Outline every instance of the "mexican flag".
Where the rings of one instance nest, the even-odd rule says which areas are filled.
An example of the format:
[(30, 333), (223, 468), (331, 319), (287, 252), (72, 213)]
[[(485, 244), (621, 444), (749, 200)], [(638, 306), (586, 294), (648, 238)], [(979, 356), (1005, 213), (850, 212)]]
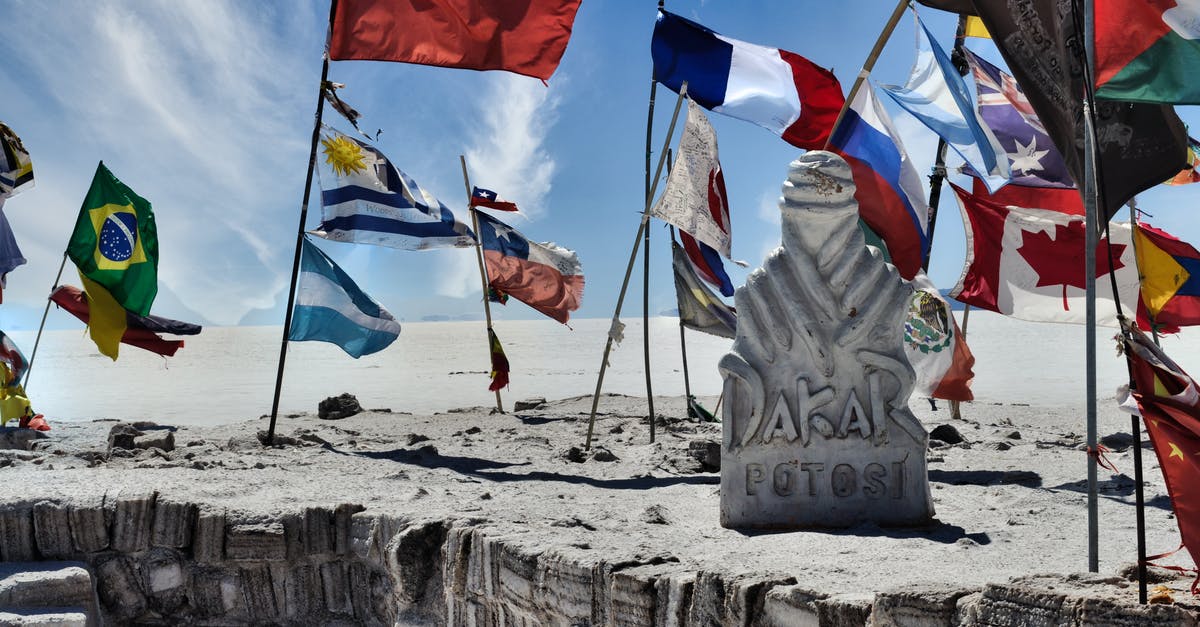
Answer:
[(1157, 103), (1200, 104), (1200, 81), (1195, 79), (1200, 71), (1200, 0), (1095, 0), (1095, 48), (1097, 97), (1103, 99)]

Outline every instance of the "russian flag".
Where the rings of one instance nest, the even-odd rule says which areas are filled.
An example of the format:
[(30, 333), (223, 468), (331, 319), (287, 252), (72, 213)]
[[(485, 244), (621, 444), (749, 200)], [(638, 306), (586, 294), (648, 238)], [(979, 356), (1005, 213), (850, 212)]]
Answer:
[(757, 124), (777, 134), (794, 146), (805, 149), (823, 148), (844, 102), (841, 86), (831, 72), (792, 52), (748, 43), (725, 37), (699, 24), (660, 9), (654, 30), (651, 45), (655, 79), (678, 93), (686, 80), (688, 96), (707, 109)]
[(874, 96), (873, 89), (865, 85), (856, 95), (830, 141), (830, 148), (845, 159), (850, 167), (856, 188), (855, 196), (862, 220), (883, 239), (892, 262), (905, 279), (912, 279), (922, 267), (929, 245), (927, 228), (928, 210), (920, 178), (903, 148), (887, 114)]

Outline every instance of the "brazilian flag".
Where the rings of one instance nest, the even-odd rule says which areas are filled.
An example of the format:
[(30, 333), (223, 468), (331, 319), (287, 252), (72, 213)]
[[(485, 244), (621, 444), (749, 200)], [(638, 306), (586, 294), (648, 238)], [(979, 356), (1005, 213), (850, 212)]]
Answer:
[(157, 290), (158, 244), (155, 221), (149, 202), (135, 193), (112, 174), (101, 161), (82, 205), (75, 227), (67, 248), (67, 254), (76, 265), (81, 275), (106, 289), (122, 308), (142, 316), (149, 315)]

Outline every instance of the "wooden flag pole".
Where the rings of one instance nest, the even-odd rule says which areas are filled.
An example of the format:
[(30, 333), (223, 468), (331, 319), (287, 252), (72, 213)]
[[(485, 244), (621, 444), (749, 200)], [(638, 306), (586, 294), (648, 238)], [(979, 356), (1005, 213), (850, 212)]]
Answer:
[(870, 74), (877, 60), (908, 5), (911, 0), (899, 0), (899, 1), (864, 63), (832, 127), (824, 148), (828, 149), (829, 143), (862, 85)]
[[(650, 281), (650, 231), (648, 227), (642, 231), (644, 236), (643, 267), (643, 339), (645, 380), (647, 397), (649, 428), (649, 441), (654, 444), (656, 437), (656, 429), (651, 372), (650, 353), (649, 305)], [(650, 167), (651, 159), (653, 115), (655, 103), (657, 81), (652, 78), (648, 108), (645, 150), (645, 183), (644, 192), (648, 197), (651, 192)]]
[[(28, 382), (34, 361), (48, 314), (51, 300), (48, 295), (46, 304), (36, 337), (34, 346), (21, 383), (23, 388), (28, 386)], [(55, 291), (60, 284), (62, 274), (69, 255), (64, 251), (62, 262), (51, 290), (51, 294)]]
[[(969, 319), (969, 314), (971, 310), (971, 305), (965, 303), (963, 313), (963, 322), (960, 329), (960, 339), (965, 341), (967, 336), (968, 323)], [(950, 401), (951, 418), (957, 420), (962, 420), (961, 409), (961, 405), (960, 401)]]
[[(488, 291), (488, 279), (483, 259), (481, 239), (477, 211), (471, 203), (472, 191), (464, 156), (460, 154), (460, 162), (462, 169), (466, 191), (468, 208), (472, 220), (472, 224), (476, 237), (476, 244), (477, 260), (480, 274), (487, 331), (491, 331), (493, 327), (490, 311), (490, 303)], [(497, 411), (504, 413), (500, 390), (496, 389), (495, 394)], [(489, 364), (491, 352), (491, 333), (488, 333), (488, 344)]]
[(662, 171), (681, 106), (687, 91), (687, 82), (684, 82), (681, 86), (655, 174), (652, 180), (650, 191), (646, 196), (644, 208), (622, 285), (619, 294), (603, 355), (590, 414), (585, 449), (589, 451), (594, 430), (595, 416), (613, 342), (614, 334), (619, 330), (620, 324), (619, 318), (624, 299), (644, 232), (648, 227), (652, 198)]
[[(682, 316), (682, 312), (680, 312), (679, 325), (682, 366), (685, 387), (686, 415), (692, 416), (691, 403), (692, 395), (690, 385), (689, 365), (687, 357), (686, 346), (685, 327)], [(671, 225), (670, 229), (672, 248), (677, 245), (675, 241), (675, 227)]]
[[(276, 426), (277, 416), (291, 324), (304, 235), (313, 177), (316, 166), (317, 150), (322, 123), (324, 94), (329, 68), (328, 33), (325, 50), (323, 54), (321, 75), (318, 90), (316, 109), (310, 147), (310, 151), (296, 239), (292, 271), (289, 286), (278, 366), (268, 430), (265, 445), (272, 445)], [(331, 0), (329, 18), (329, 33), (331, 33), (338, 0)]]
[[(1140, 415), (1131, 414), (1131, 432), (1133, 443), (1135, 480), (1137, 566), (1139, 589), (1139, 603), (1144, 604), (1148, 602), (1145, 524), (1141, 430)], [(1131, 240), (1135, 251), (1135, 262), (1140, 258), (1137, 253), (1137, 243), (1138, 215), (1135, 201), (1130, 199), (1129, 204), (1131, 227), (1133, 231)], [(1160, 346), (1153, 314), (1147, 311), (1154, 342), (1156, 346)], [(1133, 377), (1130, 371), (1130, 386), (1133, 387)], [(1142, 270), (1139, 265), (1138, 270), (1140, 276)]]

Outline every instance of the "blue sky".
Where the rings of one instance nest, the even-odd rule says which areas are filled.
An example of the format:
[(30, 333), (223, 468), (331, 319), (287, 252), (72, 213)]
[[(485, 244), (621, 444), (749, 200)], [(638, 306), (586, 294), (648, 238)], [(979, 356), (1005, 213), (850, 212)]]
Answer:
[[(153, 203), (159, 227), (161, 293), (154, 313), (218, 324), (282, 324), (328, 16), (328, 0), (256, 2), (181, 0), (149, 2), (7, 0), (0, 44), (0, 85), (5, 93), (0, 118), (22, 137), (34, 160), (37, 187), (8, 201), (5, 208), (29, 263), (10, 274), (0, 310), (0, 329), (36, 325), (96, 163), (103, 159), (114, 174)], [(651, 71), (649, 44), (657, 3), (626, 0), (584, 0), (562, 63), (547, 87), (537, 80), (501, 72), (479, 72), (377, 62), (332, 62), (329, 79), (348, 85), (339, 94), (362, 113), (364, 130), (384, 129), (377, 146), (396, 164), (465, 218), (465, 193), (457, 156), (466, 155), (473, 182), (518, 203), (526, 215), (508, 220), (532, 240), (554, 242), (578, 252), (588, 281), (580, 317), (611, 317), (642, 208), (646, 117)], [(792, 50), (834, 71), (848, 90), (892, 7), (870, 0), (836, 2), (671, 0), (666, 8), (734, 38)], [(477, 268), (473, 250), (408, 251), (320, 241), (320, 245), (376, 299), (402, 320), (481, 314)], [(727, 265), (736, 285), (779, 243), (777, 199), (788, 163), (801, 152), (755, 125), (713, 114), (731, 205), (734, 257), (750, 262), (749, 270)], [(1200, 242), (1200, 222), (1190, 217), (1200, 189), (1159, 187), (1138, 198), (1154, 223), (1191, 242)], [(931, 277), (939, 287), (952, 288), (961, 270), (965, 242), (956, 204), (947, 191), (934, 239)], [(666, 226), (652, 222), (651, 314), (675, 307)], [(914, 21), (904, 18), (872, 75), (880, 83), (904, 83), (915, 52)], [(932, 162), (936, 137), (889, 104), (893, 119), (923, 176)], [(655, 111), (654, 152), (660, 151), (676, 95), (660, 87)], [(921, 15), (941, 44), (950, 46), (955, 17), (925, 8)], [(642, 304), (639, 261), (623, 315), (639, 316)], [(495, 312), (499, 318), (535, 318), (541, 315), (515, 301)], [(971, 47), (998, 61), (988, 42), (969, 39)], [(316, 189), (306, 228), (320, 221)], [(1191, 106), (1179, 108), (1186, 123), (1200, 123)], [(328, 109), (325, 118), (348, 132), (350, 127)], [(63, 282), (79, 284), (70, 263)]]

